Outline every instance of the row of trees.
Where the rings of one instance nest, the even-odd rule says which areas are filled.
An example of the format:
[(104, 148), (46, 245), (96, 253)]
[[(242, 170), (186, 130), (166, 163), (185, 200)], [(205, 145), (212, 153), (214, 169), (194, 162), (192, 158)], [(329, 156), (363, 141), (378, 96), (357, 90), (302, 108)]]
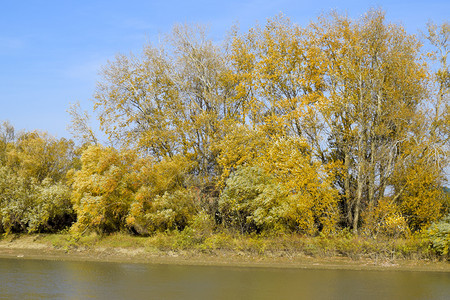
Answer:
[[(269, 20), (264, 27), (256, 27), (244, 32), (234, 29), (223, 46), (214, 44), (201, 27), (176, 26), (165, 44), (155, 47), (148, 44), (141, 55), (119, 55), (105, 66), (94, 97), (95, 110), (112, 147), (101, 146), (88, 124), (88, 116), (72, 106), (73, 131), (84, 145), (76, 150), (70, 141), (52, 139), (42, 134), (28, 133), (12, 139), (4, 129), (2, 172), (23, 178), (31, 188), (30, 201), (58, 198), (57, 211), (38, 226), (24, 217), (19, 229), (44, 230), (43, 224), (56, 224), (56, 215), (67, 224), (76, 216), (73, 231), (97, 230), (104, 232), (127, 230), (140, 234), (149, 234), (156, 230), (182, 229), (202, 222), (211, 227), (222, 226), (243, 232), (291, 231), (309, 234), (331, 233), (343, 227), (370, 234), (404, 234), (424, 228), (448, 212), (449, 204), (443, 189), (448, 158), (449, 109), (448, 100), (450, 80), (447, 58), (450, 27), (448, 23), (438, 26), (430, 24), (426, 36), (434, 50), (425, 56), (419, 39), (396, 24), (388, 24), (382, 11), (372, 10), (357, 21), (334, 13), (321, 17), (303, 29), (282, 16)], [(43, 153), (52, 153), (45, 170), (31, 172), (24, 158), (17, 154), (27, 139), (44, 143)], [(1, 205), (14, 198), (0, 185)], [(20, 230), (9, 225), (11, 221), (2, 211), (3, 230)], [(61, 196), (46, 196), (49, 189)]]

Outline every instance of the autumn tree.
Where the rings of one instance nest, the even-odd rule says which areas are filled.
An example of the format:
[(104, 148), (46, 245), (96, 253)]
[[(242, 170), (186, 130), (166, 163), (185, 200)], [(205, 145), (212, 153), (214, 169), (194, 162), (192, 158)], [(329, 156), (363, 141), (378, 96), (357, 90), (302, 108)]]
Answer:
[(450, 135), (450, 107), (449, 103), (450, 91), (450, 72), (447, 59), (450, 51), (450, 25), (447, 21), (439, 25), (432, 23), (428, 23), (428, 31), (426, 38), (430, 43), (432, 47), (429, 55), (435, 66), (432, 75), (434, 86), (432, 95), (430, 99), (432, 111), (430, 115), (430, 127), (428, 130), (430, 133), (430, 150), (435, 153), (433, 156), (438, 168), (443, 169), (447, 168), (449, 163), (450, 143), (449, 139)]
[(40, 182), (46, 178), (50, 178), (56, 182), (65, 180), (67, 171), (72, 167), (71, 165), (75, 156), (75, 147), (73, 141), (63, 138), (57, 139), (46, 133), (35, 132), (25, 132), (18, 135), (14, 143), (14, 147), (11, 147), (7, 154), (7, 160), (6, 165), (13, 169), (26, 178), (33, 178)]
[[(408, 34), (402, 26), (388, 23), (381, 10), (371, 10), (357, 21), (333, 12), (302, 28), (281, 15), (270, 20), (263, 27), (257, 26), (243, 33), (234, 28), (224, 47), (213, 43), (201, 27), (175, 26), (165, 43), (158, 46), (147, 45), (141, 55), (119, 55), (103, 69), (103, 80), (98, 85), (93, 99), (102, 129), (117, 147), (134, 150), (142, 165), (134, 172), (147, 174), (154, 179), (140, 181), (142, 185), (129, 198), (130, 212), (126, 218), (127, 225), (142, 233), (152, 232), (156, 221), (164, 228), (183, 227), (183, 212), (172, 214), (175, 193), (196, 194), (196, 189), (220, 200), (222, 214), (247, 216), (237, 223), (253, 228), (266, 227), (256, 221), (253, 209), (266, 200), (276, 208), (282, 202), (290, 208), (297, 227), (311, 234), (321, 231), (332, 232), (338, 223), (357, 232), (359, 227), (370, 220), (384, 220), (383, 212), (416, 230), (435, 220), (441, 210), (436, 189), (443, 181), (443, 170), (447, 156), (448, 130), (446, 135), (448, 107), (445, 102), (446, 84), (446, 65), (436, 75), (439, 93), (434, 105), (429, 103), (429, 67), (421, 55), (421, 45), (416, 36)], [(260, 190), (260, 181), (276, 189), (280, 186), (283, 191), (275, 202), (271, 193), (261, 193), (243, 197), (237, 192), (240, 204), (233, 208), (231, 196), (235, 191), (254, 183), (244, 178), (247, 173), (255, 177), (255, 189)], [(445, 33), (430, 29), (429, 40), (440, 49), (445, 49)], [(191, 197), (186, 197), (179, 206), (191, 209)], [(167, 182), (159, 177), (165, 167), (169, 178)], [(434, 106), (433, 121), (427, 115), (430, 105)], [(161, 218), (160, 210), (174, 217)], [(270, 216), (272, 209), (260, 215)]]
[(74, 155), (74, 145), (70, 140), (54, 138), (45, 133), (35, 132), (24, 132), (14, 135), (14, 128), (5, 122), (0, 143), (2, 150), (0, 164), (0, 230), (7, 233), (14, 232), (52, 232), (66, 228), (74, 221), (75, 215), (70, 202), (70, 189), (66, 182), (66, 173), (72, 166)]
[(433, 75), (435, 84), (437, 85), (436, 95), (434, 101), (433, 125), (431, 133), (435, 134), (439, 129), (444, 136), (443, 139), (448, 142), (449, 112), (449, 108), (448, 99), (450, 91), (450, 73), (447, 60), (450, 50), (450, 25), (447, 21), (440, 25), (430, 22), (427, 27), (428, 31), (425, 37), (430, 43), (432, 47), (431, 53), (427, 53), (431, 59), (438, 64), (436, 70)]
[(102, 128), (109, 137), (123, 146), (133, 147), (159, 160), (170, 159), (177, 155), (182, 155), (195, 162), (196, 167), (192, 171), (197, 177), (199, 184), (206, 184), (219, 175), (216, 159), (217, 154), (210, 147), (222, 137), (228, 125), (238, 114), (237, 108), (240, 104), (232, 96), (234, 92), (233, 86), (228, 79), (228, 67), (221, 50), (208, 39), (203, 28), (199, 27), (175, 26), (172, 34), (168, 37), (169, 43), (158, 48), (149, 45), (145, 47), (142, 56), (128, 55), (118, 55), (115, 61), (109, 63), (104, 69), (104, 81), (99, 83), (95, 97), (95, 106), (100, 118)]
[(394, 171), (402, 165), (407, 158), (405, 149), (422, 117), (421, 105), (426, 97), (427, 70), (420, 58), (420, 44), (415, 36), (407, 34), (401, 26), (393, 24), (386, 24), (384, 13), (378, 10), (371, 10), (357, 22), (346, 17), (334, 14), (311, 25), (316, 32), (317, 42), (320, 46), (327, 62), (326, 72), (328, 107), (322, 111), (324, 118), (330, 130), (330, 147), (333, 151), (333, 157), (343, 161), (345, 173), (340, 183), (344, 197), (344, 212), (347, 217), (347, 223), (357, 232), (360, 221), (360, 215), (363, 210), (373, 208), (379, 200), (391, 193), (394, 201), (398, 200), (404, 190), (404, 186), (393, 185), (389, 180)]
[(6, 157), (8, 150), (8, 145), (11, 145), (15, 140), (15, 130), (14, 128), (9, 122), (5, 121), (0, 126), (0, 164), (5, 164), (6, 162)]
[(71, 124), (68, 129), (72, 136), (80, 142), (85, 145), (90, 144), (98, 144), (98, 139), (90, 123), (90, 116), (87, 111), (82, 111), (81, 107), (79, 102), (75, 102), (77, 103), (72, 104), (68, 110), (71, 117)]
[(290, 136), (307, 139), (322, 159), (323, 153), (321, 147), (321, 128), (318, 115), (320, 102), (325, 86), (323, 74), (324, 66), (319, 52), (320, 48), (313, 44), (310, 38), (311, 32), (294, 24), (286, 17), (281, 15), (267, 21), (264, 27), (251, 28), (247, 33), (241, 34), (235, 31), (229, 47), (229, 59), (231, 60), (235, 79), (238, 84), (236, 89), (247, 109), (241, 110), (246, 114), (243, 120), (250, 124), (254, 130), (256, 125), (270, 136)]
[(134, 169), (134, 162), (136, 159), (136, 154), (131, 151), (125, 151), (120, 153), (116, 150), (112, 148), (92, 145), (83, 152), (81, 159), (81, 169), (70, 174), (72, 193), (71, 197), (74, 208), (77, 214), (77, 221), (73, 227), (73, 232), (84, 232), (88, 230), (92, 230), (105, 233), (118, 231), (125, 228), (125, 220), (129, 212), (131, 203), (133, 201), (134, 193), (138, 187), (137, 175)]

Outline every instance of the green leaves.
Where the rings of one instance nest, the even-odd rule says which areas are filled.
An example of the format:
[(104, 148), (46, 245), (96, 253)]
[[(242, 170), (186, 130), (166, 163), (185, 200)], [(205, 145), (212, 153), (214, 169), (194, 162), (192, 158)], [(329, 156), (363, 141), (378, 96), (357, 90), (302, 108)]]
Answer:
[(425, 233), (427, 237), (431, 244), (431, 249), (442, 255), (449, 257), (450, 251), (450, 215), (449, 215), (439, 222), (433, 223)]
[(70, 191), (68, 186), (62, 183), (54, 183), (51, 178), (47, 178), (40, 183), (34, 180), (30, 180), (19, 175), (11, 170), (7, 167), (0, 167), (0, 227), (5, 233), (16, 232), (52, 232), (63, 229), (71, 224), (75, 217), (70, 200)]
[(282, 214), (278, 214), (280, 207), (285, 200), (288, 194), (281, 186), (277, 185), (273, 178), (266, 174), (262, 168), (258, 167), (245, 167), (241, 166), (234, 172), (226, 182), (226, 186), (221, 195), (219, 202), (219, 209), (226, 226), (234, 227), (243, 233), (247, 233), (256, 230), (272, 230), (276, 228), (283, 229), (288, 224), (283, 224)]

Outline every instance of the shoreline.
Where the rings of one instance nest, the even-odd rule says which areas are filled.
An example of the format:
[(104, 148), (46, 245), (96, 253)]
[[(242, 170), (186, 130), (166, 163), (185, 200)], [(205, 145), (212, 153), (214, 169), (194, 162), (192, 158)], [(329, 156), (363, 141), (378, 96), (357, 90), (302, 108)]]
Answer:
[(351, 270), (396, 271), (441, 272), (450, 272), (450, 263), (445, 261), (418, 260), (404, 259), (372, 259), (366, 258), (354, 259), (347, 257), (334, 256), (330, 257), (313, 257), (299, 253), (268, 255), (255, 254), (242, 251), (219, 250), (204, 252), (186, 250), (172, 251), (151, 250), (141, 247), (126, 248), (120, 247), (102, 247), (98, 246), (88, 247), (77, 247), (64, 249), (39, 241), (37, 237), (26, 236), (8, 240), (4, 239), (0, 240), (0, 258), (22, 260), (27, 259), (57, 261), (76, 261), (118, 263), (131, 263), (177, 265), (260, 268), (309, 269)]

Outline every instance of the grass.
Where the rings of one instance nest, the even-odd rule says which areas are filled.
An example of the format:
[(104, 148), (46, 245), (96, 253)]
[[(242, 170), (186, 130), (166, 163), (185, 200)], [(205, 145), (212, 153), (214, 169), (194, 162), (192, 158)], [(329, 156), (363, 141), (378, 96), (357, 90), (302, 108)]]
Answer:
[(32, 241), (39, 242), (56, 249), (70, 250), (103, 249), (116, 249), (141, 250), (147, 253), (156, 253), (162, 255), (168, 252), (185, 253), (192, 255), (218, 255), (222, 253), (227, 253), (256, 258), (279, 257), (293, 257), (304, 256), (316, 258), (343, 257), (353, 260), (367, 259), (378, 260), (444, 260), (449, 259), (438, 255), (431, 251), (427, 242), (419, 237), (415, 237), (400, 239), (390, 239), (386, 238), (376, 239), (350, 235), (324, 236), (311, 237), (294, 234), (272, 235), (243, 235), (227, 232), (219, 232), (206, 235), (199, 234), (189, 228), (181, 232), (177, 231), (157, 233), (149, 237), (138, 237), (123, 233), (116, 233), (104, 236), (92, 234), (75, 237), (67, 233), (55, 234), (43, 234), (35, 235)]
[(348, 235), (310, 237), (296, 234), (264, 235), (243, 235), (225, 231), (203, 234), (191, 229), (182, 231), (160, 232), (148, 237), (133, 236), (126, 233), (116, 233), (104, 236), (93, 233), (81, 236), (74, 236), (67, 233), (51, 234), (28, 234), (0, 236), (0, 257), (62, 260), (103, 261), (203, 265), (252, 266), (302, 268), (401, 270), (450, 272), (449, 260), (429, 250), (429, 244), (419, 237), (404, 239), (374, 239)]
[(214, 231), (187, 227), (184, 231), (159, 232), (147, 237), (135, 236), (125, 233), (116, 233), (105, 235), (93, 233), (82, 235), (71, 235), (67, 231), (56, 234), (28, 234), (0, 236), (0, 256), (17, 257), (32, 257), (42, 259), (55, 259), (141, 262), (195, 264), (202, 264), (252, 266), (256, 265), (314, 268), (318, 266), (330, 268), (373, 268), (382, 269), (386, 267), (413, 270), (438, 270), (450, 272), (449, 256), (443, 256), (431, 250), (429, 241), (423, 235), (419, 235), (396, 239), (385, 237), (377, 238), (356, 236), (347, 231), (331, 236), (320, 235), (314, 237), (297, 234), (248, 234), (244, 235), (223, 229)]

